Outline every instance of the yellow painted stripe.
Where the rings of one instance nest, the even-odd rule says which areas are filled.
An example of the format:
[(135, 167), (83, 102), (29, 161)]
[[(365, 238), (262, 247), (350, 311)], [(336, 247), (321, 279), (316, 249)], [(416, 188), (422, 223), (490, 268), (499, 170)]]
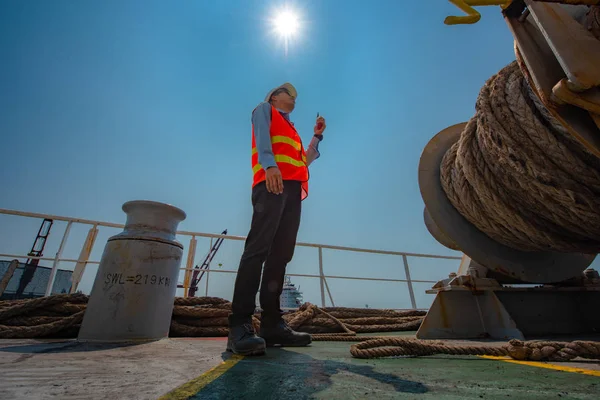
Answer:
[(549, 369), (561, 371), (566, 372), (577, 373), (594, 376), (600, 377), (600, 370), (592, 370), (572, 367), (554, 364), (542, 362), (513, 360), (513, 359), (508, 357), (486, 356), (481, 356), (481, 358), (496, 360), (512, 363), (529, 366)]
[(201, 390), (210, 383), (218, 378), (244, 358), (243, 356), (233, 354), (231, 358), (227, 359), (217, 366), (207, 371), (198, 377), (193, 379), (178, 387), (170, 392), (159, 398), (159, 400), (184, 400), (196, 395)]

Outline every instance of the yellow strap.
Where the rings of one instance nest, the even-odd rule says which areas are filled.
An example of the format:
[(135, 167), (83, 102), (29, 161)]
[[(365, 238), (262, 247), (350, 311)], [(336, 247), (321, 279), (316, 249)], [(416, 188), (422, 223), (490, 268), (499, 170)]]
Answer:
[[(293, 165), (297, 167), (303, 167), (305, 166), (305, 162), (300, 161), (296, 160), (291, 157), (284, 155), (275, 155), (275, 161), (279, 163), (287, 163)], [(261, 170), (262, 168), (261, 164), (257, 163), (253, 168), (253, 172), (254, 174)]]

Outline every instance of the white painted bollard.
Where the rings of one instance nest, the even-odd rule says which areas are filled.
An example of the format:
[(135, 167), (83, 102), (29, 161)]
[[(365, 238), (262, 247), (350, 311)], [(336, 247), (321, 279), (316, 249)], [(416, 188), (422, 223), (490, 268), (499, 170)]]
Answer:
[(184, 211), (170, 205), (149, 201), (131, 201), (124, 204), (122, 208), (127, 215), (127, 220), (123, 232), (109, 238), (103, 253), (78, 337), (82, 341), (97, 341), (108, 342), (156, 340), (168, 337), (183, 250), (183, 245), (176, 240), (177, 225), (187, 217)]

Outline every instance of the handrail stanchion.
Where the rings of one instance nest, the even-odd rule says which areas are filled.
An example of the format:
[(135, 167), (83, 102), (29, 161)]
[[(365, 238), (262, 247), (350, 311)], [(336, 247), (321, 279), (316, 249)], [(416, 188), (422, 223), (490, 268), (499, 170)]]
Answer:
[(323, 277), (323, 281), (324, 279), (326, 289), (329, 296), (329, 297), (332, 307), (335, 307), (335, 304), (329, 287), (327, 281), (325, 277)]
[(318, 247), (319, 261), (320, 286), (321, 294), (321, 304), (324, 309), (325, 306), (325, 294), (324, 281), (323, 262), (322, 251), (322, 247)]
[(82, 247), (78, 260), (71, 277), (72, 283), (70, 293), (75, 293), (82, 278), (88, 263), (90, 254), (93, 248), (98, 232), (97, 224), (94, 224), (92, 228), (88, 232), (86, 239)]
[(416, 303), (412, 282), (410, 275), (409, 267), (406, 255), (402, 255), (403, 259), (406, 277), (407, 282), (408, 286), (411, 303), (412, 308), (416, 310)]
[[(205, 296), (208, 296), (209, 282), (210, 269), (207, 265), (206, 272), (205, 293)], [(213, 238), (210, 239), (209, 252), (210, 252), (213, 246)]]
[(45, 296), (50, 296), (51, 294), (53, 284), (57, 269), (58, 264), (61, 256), (70, 231), (72, 225), (72, 221), (69, 221), (66, 227), (58, 250), (54, 259), (45, 294)]
[(197, 241), (195, 235), (191, 235), (190, 242), (188, 251), (188, 255), (186, 264), (186, 268), (184, 272), (183, 295), (184, 298), (189, 296), (188, 294), (194, 261), (195, 257)]

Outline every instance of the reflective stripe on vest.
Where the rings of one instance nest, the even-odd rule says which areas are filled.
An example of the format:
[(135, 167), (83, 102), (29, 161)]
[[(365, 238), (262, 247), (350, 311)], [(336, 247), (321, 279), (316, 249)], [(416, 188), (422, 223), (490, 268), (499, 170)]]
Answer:
[[(296, 180), (302, 182), (302, 190), (301, 199), (307, 198), (308, 193), (308, 172), (306, 154), (301, 142), (301, 140), (295, 129), (274, 107), (271, 107), (272, 114), (270, 127), (271, 143), (275, 161), (278, 165), (284, 180)], [(253, 126), (252, 137), (252, 149), (251, 153), (252, 163), (252, 170), (254, 175), (253, 186), (265, 180), (265, 172), (258, 160), (257, 148), (256, 147)]]
[[(297, 167), (301, 167), (305, 166), (305, 160), (304, 162), (298, 161), (288, 156), (284, 155), (275, 155), (274, 158), (277, 163), (288, 163), (293, 165)], [(257, 163), (253, 168), (253, 173), (255, 173), (263, 169), (260, 163)], [(304, 161), (306, 158), (304, 155), (303, 157)]]

